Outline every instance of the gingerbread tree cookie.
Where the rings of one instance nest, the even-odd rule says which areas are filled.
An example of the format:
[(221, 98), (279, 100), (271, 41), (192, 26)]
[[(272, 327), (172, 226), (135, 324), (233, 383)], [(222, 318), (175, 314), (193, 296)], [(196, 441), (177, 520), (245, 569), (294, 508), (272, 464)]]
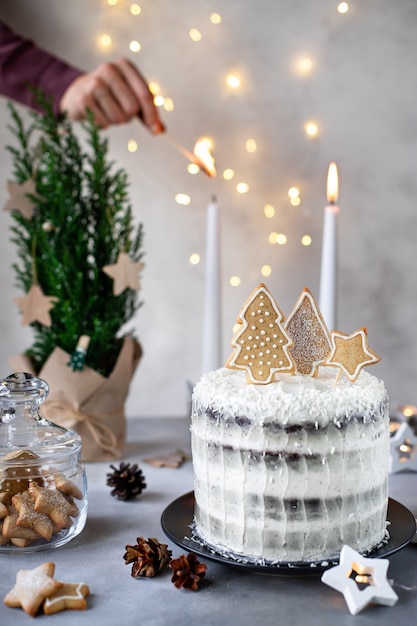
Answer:
[(318, 372), (318, 366), (324, 363), (331, 350), (331, 344), (329, 332), (318, 306), (314, 298), (309, 290), (305, 288), (299, 297), (295, 305), (293, 310), (285, 323), (285, 328), (294, 343), (288, 350), (295, 364), (295, 371), (298, 373), (312, 376), (316, 376)]
[(283, 321), (283, 315), (265, 285), (261, 283), (252, 293), (240, 312), (238, 320), (239, 327), (232, 340), (231, 345), (236, 348), (227, 361), (226, 366), (233, 369), (242, 369), (246, 371), (248, 383), (265, 384), (273, 381), (275, 373), (280, 371), (292, 373), (294, 369), (294, 365), (288, 351), (292, 341), (281, 322)]
[(361, 328), (350, 335), (337, 331), (331, 331), (332, 350), (324, 365), (334, 366), (340, 368), (336, 378), (336, 383), (343, 372), (351, 382), (355, 381), (359, 375), (361, 370), (364, 366), (376, 363), (380, 361), (380, 357), (370, 349), (368, 343), (367, 328)]

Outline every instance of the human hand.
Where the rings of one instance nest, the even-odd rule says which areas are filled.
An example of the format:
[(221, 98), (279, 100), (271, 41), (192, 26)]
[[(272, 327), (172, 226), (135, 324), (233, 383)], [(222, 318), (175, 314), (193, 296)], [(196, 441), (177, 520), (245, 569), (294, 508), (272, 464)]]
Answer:
[(59, 107), (61, 112), (66, 112), (70, 119), (79, 121), (85, 119), (88, 108), (92, 113), (95, 121), (100, 127), (105, 128), (113, 124), (120, 124), (129, 121), (138, 115), (144, 124), (154, 135), (166, 130), (160, 118), (153, 101), (153, 96), (144, 78), (133, 64), (129, 60), (122, 58), (110, 63), (104, 63), (91, 72), (83, 74), (77, 78), (68, 86), (61, 99)]

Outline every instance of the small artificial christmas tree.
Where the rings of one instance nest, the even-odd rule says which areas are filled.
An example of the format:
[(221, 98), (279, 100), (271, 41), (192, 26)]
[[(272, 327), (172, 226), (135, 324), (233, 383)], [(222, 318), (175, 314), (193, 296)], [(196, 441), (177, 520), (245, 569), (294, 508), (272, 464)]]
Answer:
[[(89, 336), (90, 342), (85, 364), (107, 376), (115, 364), (122, 344), (121, 329), (133, 316), (141, 304), (138, 300), (139, 283), (124, 288), (115, 295), (115, 280), (102, 269), (116, 265), (121, 252), (138, 275), (142, 265), (142, 225), (134, 227), (131, 207), (128, 202), (126, 173), (120, 169), (114, 172), (107, 158), (108, 143), (90, 118), (84, 125), (90, 151), (83, 150), (70, 122), (65, 119), (57, 120), (49, 104), (43, 100), (45, 115), (32, 114), (33, 123), (26, 129), (15, 107), (9, 104), (13, 122), (10, 129), (20, 146), (7, 146), (13, 158), (14, 183), (10, 188), (12, 195), (8, 203), (14, 223), (12, 241), (16, 244), (18, 260), (13, 266), (18, 286), (32, 297), (31, 288), (38, 288), (37, 298), (48, 298), (50, 323), (38, 314), (33, 299), (21, 298), (17, 300), (34, 332), (33, 346), (26, 351), (38, 372), (56, 346), (73, 354), (80, 336)], [(32, 203), (32, 210), (20, 210), (20, 201), (27, 208), (28, 201)], [(25, 188), (31, 190), (30, 194), (25, 193)]]

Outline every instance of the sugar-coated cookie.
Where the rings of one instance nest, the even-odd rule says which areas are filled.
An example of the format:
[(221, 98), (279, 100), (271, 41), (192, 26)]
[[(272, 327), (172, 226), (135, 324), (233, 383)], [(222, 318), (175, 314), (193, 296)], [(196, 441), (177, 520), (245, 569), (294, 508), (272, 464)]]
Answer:
[(9, 592), (4, 599), (5, 605), (14, 608), (21, 608), (31, 616), (35, 616), (38, 612), (45, 599), (53, 594), (64, 585), (53, 578), (55, 567), (54, 563), (50, 562), (46, 562), (33, 570), (21, 570), (17, 573), (15, 586)]
[(83, 583), (62, 583), (62, 587), (50, 596), (46, 598), (44, 603), (43, 608), (45, 614), (53, 614), (65, 610), (85, 610), (87, 606), (86, 598), (90, 592), (89, 587)]
[(22, 493), (14, 495), (11, 502), (18, 512), (18, 516), (16, 523), (18, 527), (32, 529), (48, 542), (51, 538), (54, 530), (54, 526), (50, 518), (46, 515), (42, 513), (36, 512), (34, 508), (35, 504), (35, 500), (28, 490)]
[(305, 288), (300, 295), (292, 311), (285, 322), (285, 327), (287, 332), (293, 341), (293, 345), (289, 347), (289, 352), (295, 364), (295, 371), (300, 374), (313, 376), (317, 375), (319, 366), (322, 365), (330, 353), (331, 347), (330, 334), (326, 324), (315, 299), (309, 290)]
[(60, 491), (39, 486), (35, 481), (29, 483), (29, 490), (35, 500), (34, 509), (37, 512), (46, 514), (52, 521), (55, 525), (62, 529), (71, 527), (72, 523), (71, 516), (75, 516), (79, 513), (78, 508), (73, 502), (69, 502)]
[(25, 528), (18, 525), (18, 519), (19, 515), (16, 509), (11, 505), (8, 509), (8, 515), (3, 519), (2, 530), (2, 534), (5, 538), (12, 539), (14, 538), (23, 539), (30, 541), (34, 541), (40, 539), (40, 535), (31, 528)]

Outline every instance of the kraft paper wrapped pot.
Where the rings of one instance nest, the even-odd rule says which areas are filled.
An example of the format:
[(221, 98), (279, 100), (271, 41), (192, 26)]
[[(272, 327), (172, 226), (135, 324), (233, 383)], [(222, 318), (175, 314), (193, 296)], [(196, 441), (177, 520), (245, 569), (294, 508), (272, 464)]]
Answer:
[[(68, 365), (71, 356), (59, 347), (55, 348), (37, 375), (48, 383), (50, 389), (49, 396), (42, 406), (42, 415), (55, 423), (78, 433), (82, 440), (82, 461), (107, 461), (122, 457), (125, 442), (126, 429), (125, 404), (131, 381), (142, 354), (140, 344), (129, 335), (124, 340), (120, 353), (114, 368), (109, 376), (105, 377), (87, 366), (81, 371), (73, 371)], [(34, 374), (30, 359), (23, 354), (9, 359), (10, 366), (16, 371), (24, 371)]]

